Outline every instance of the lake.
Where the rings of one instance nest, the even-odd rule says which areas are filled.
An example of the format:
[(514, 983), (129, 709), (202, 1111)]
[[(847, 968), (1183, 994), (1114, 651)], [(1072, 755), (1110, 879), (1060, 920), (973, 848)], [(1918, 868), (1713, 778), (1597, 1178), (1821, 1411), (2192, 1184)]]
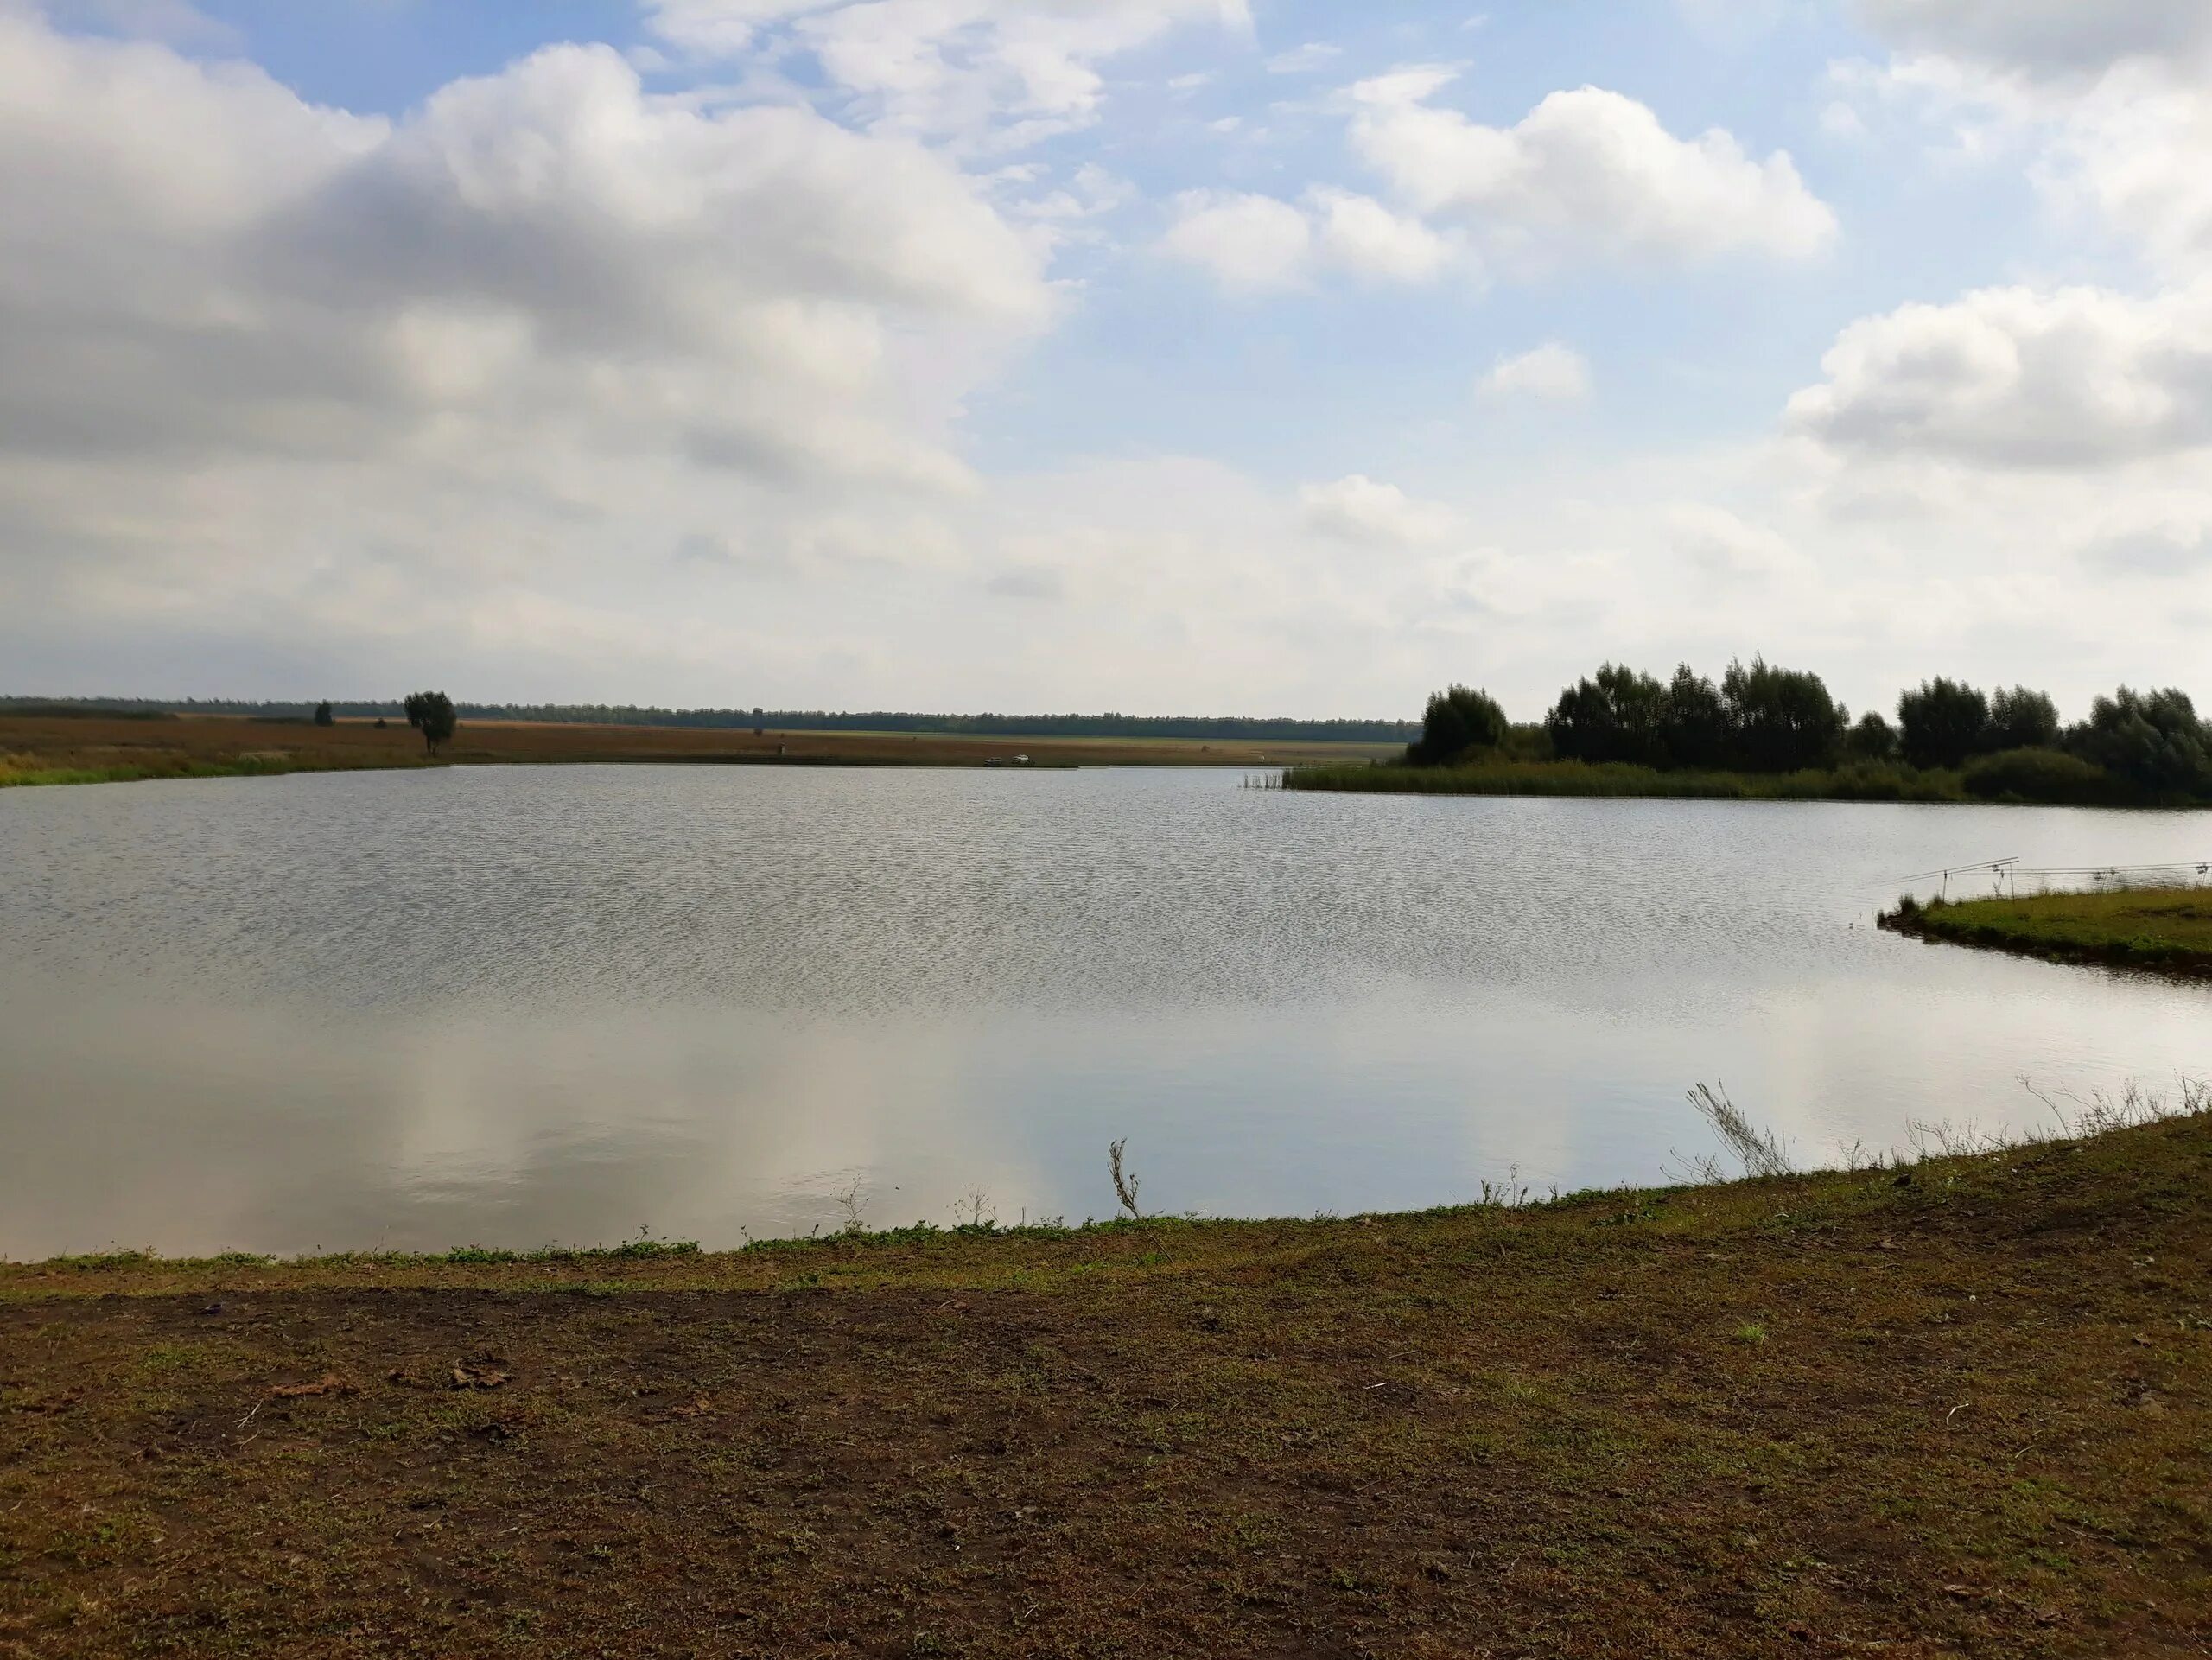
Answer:
[(1106, 1145), (1125, 1136), (1147, 1208), (1231, 1216), (1414, 1208), (1469, 1199), (1484, 1180), (1549, 1187), (1653, 1181), (1713, 1146), (1682, 1091), (1714, 1080), (1810, 1161), (1904, 1143), (1912, 1120), (2024, 1126), (2049, 1116), (2018, 1080), (2077, 1091), (2212, 1072), (2212, 989), (1910, 943), (1871, 927), (1910, 873), (2016, 855), (2033, 867), (2145, 862), (2212, 855), (2212, 815), (1815, 804), (1395, 798), (1280, 793), (1211, 771), (986, 772), (637, 766), (317, 775), (0, 792), (0, 1254), (19, 1258), (129, 1246), (179, 1252), (607, 1243), (645, 1231), (721, 1246), (840, 1225), (849, 1194), (874, 1227), (982, 1212), (1002, 1221), (1111, 1214)]

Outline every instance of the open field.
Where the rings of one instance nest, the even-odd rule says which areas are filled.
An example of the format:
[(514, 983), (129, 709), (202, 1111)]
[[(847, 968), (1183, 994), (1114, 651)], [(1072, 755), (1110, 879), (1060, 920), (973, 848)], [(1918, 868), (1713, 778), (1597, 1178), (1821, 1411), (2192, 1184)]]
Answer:
[[(1204, 743), (1185, 741), (805, 732), (469, 722), (443, 753), (445, 763), (683, 762), (702, 764), (825, 764), (962, 766), (1007, 763), (1021, 754), (1037, 766), (1109, 765), (1259, 766), (1395, 753), (1391, 745)], [(0, 717), (0, 785), (428, 766), (420, 738), (399, 722), (380, 730), (372, 722), (346, 721), (327, 728), (306, 723), (224, 717)]]
[(179, 1264), (130, 1257), (0, 1269), (0, 1652), (29, 1655), (1907, 1656), (2200, 1656), (2212, 1625), (2212, 1120), (2201, 1116), (1917, 1167), (1335, 1221), (902, 1233), (739, 1252)]
[(2104, 963), (2198, 975), (2212, 975), (2212, 887), (2053, 894), (1909, 906), (1883, 915), (1882, 925), (1915, 937), (2001, 950), (2059, 960)]

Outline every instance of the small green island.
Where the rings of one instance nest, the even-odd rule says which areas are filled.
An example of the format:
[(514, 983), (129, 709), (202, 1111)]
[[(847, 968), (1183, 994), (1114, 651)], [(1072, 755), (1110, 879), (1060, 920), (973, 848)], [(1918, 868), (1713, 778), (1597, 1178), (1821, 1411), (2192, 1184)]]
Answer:
[(2085, 720), (2065, 725), (2049, 695), (2022, 686), (1990, 692), (1940, 677), (1900, 696), (1895, 722), (1874, 710), (1853, 718), (1816, 674), (1755, 662), (1732, 664), (1718, 684), (1683, 665), (1669, 681), (1612, 664), (1566, 690), (1541, 722), (1516, 723), (1488, 693), (1458, 684), (1430, 698), (1420, 736), (1398, 757), (1358, 763), (1292, 766), (1281, 776), (1283, 788), (1302, 791), (1481, 796), (1649, 797), (2186, 808), (2212, 805), (2212, 730), (2183, 690), (2123, 689), (2096, 699)]
[(2212, 976), (2212, 887), (2055, 893), (1923, 904), (1909, 898), (1879, 918), (1880, 926), (1916, 938), (1988, 948), (2060, 961), (2099, 963), (2195, 976)]

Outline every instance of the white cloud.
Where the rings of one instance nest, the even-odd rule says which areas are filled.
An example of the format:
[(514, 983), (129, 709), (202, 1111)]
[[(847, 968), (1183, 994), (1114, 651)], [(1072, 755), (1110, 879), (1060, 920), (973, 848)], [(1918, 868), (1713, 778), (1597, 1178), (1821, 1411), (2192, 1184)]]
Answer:
[(2094, 568), (2117, 575), (2153, 577), (2175, 577), (2212, 569), (2212, 523), (2170, 523), (2101, 534), (2083, 548), (2083, 560)]
[(927, 135), (1019, 144), (1094, 122), (1105, 93), (1099, 65), (1187, 24), (1209, 23), (1248, 35), (1252, 22), (1244, 0), (642, 0), (650, 25), (671, 46), (705, 59), (731, 59), (798, 50), (810, 55), (832, 86), (861, 101), (864, 113), (878, 124)]
[(1728, 510), (1710, 504), (1686, 503), (1673, 506), (1665, 515), (1673, 549), (1676, 555), (1708, 576), (1734, 579), (1764, 580), (1797, 570), (1802, 563), (1787, 540), (1768, 527), (1750, 523)]
[(2086, 287), (2044, 293), (2024, 288), (1981, 289), (1948, 305), (1913, 304), (1850, 325), (1822, 360), (1827, 379), (1791, 398), (1786, 420), (1792, 429), (1844, 455), (1948, 461), (1979, 467), (2103, 467), (2191, 448), (2212, 442), (2212, 283), (2145, 300)]
[(1456, 257), (1453, 242), (1417, 219), (1398, 213), (1370, 197), (1317, 186), (1297, 205), (1260, 194), (1192, 191), (1176, 197), (1173, 219), (1160, 246), (1166, 254), (1208, 270), (1230, 293), (1248, 295), (1303, 287), (1325, 266), (1380, 280), (1414, 283), (1429, 282), (1442, 273)]
[(1397, 487), (1355, 474), (1328, 484), (1306, 486), (1299, 494), (1303, 519), (1309, 528), (1333, 538), (1362, 544), (1409, 547), (1436, 542), (1451, 533), (1457, 520), (1451, 510), (1440, 505), (1414, 500)]
[(2095, 73), (2130, 58), (2192, 59), (2212, 52), (2212, 9), (2199, 0), (1860, 0), (1860, 10), (1876, 32), (1907, 48), (2044, 73)]
[(1338, 190), (1319, 188), (1307, 194), (1306, 207), (1314, 218), (1320, 251), (1334, 264), (1358, 274), (1418, 283), (1433, 279), (1444, 270), (1455, 255), (1452, 241), (1414, 217), (1397, 213), (1371, 198)]
[(1531, 397), (1548, 401), (1569, 402), (1586, 397), (1592, 386), (1591, 366), (1580, 353), (1559, 342), (1548, 342), (1523, 353), (1500, 360), (1482, 381), (1482, 390), (1493, 395)]
[(1244, 295), (1300, 286), (1308, 277), (1315, 233), (1306, 214), (1291, 204), (1260, 194), (1190, 191), (1175, 198), (1173, 221), (1159, 245), (1167, 255), (1205, 269), (1229, 291)]
[(2114, 70), (2063, 116), (2038, 177), (2045, 190), (2063, 207), (2085, 206), (2139, 247), (2160, 270), (2183, 275), (2212, 269), (2212, 77), (2183, 79), (2133, 65)]
[(673, 444), (713, 467), (776, 476), (817, 470), (947, 481), (962, 469), (901, 408), (899, 330), (1014, 338), (1043, 323), (1050, 306), (1036, 254), (953, 169), (909, 143), (853, 135), (800, 109), (740, 109), (709, 117), (644, 95), (633, 70), (608, 48), (550, 48), (498, 75), (450, 84), (397, 126), (311, 108), (252, 69), (192, 65), (161, 48), (64, 38), (29, 18), (0, 14), (0, 193), (10, 202), (11, 245), (0, 299), (10, 369), (0, 394), (0, 440), (16, 450), (358, 452), (365, 446), (458, 441), (463, 428), (606, 428), (609, 442)]
[(1447, 68), (1415, 68), (1362, 82), (1352, 90), (1354, 149), (1387, 180), (1394, 194), (1421, 213), (1460, 225), (1486, 256), (1525, 268), (1541, 269), (1573, 258), (1649, 258), (1690, 262), (1740, 251), (1796, 259), (1816, 253), (1833, 241), (1837, 226), (1832, 211), (1808, 190), (1786, 152), (1754, 162), (1731, 135), (1716, 129), (1687, 142), (1668, 133), (1650, 110), (1626, 96), (1592, 87), (1552, 93), (1514, 128), (1488, 128), (1429, 101), (1456, 76)]
[(1295, 204), (1263, 194), (1193, 191), (1179, 196), (1165, 251), (1211, 270), (1227, 289), (1244, 293), (1303, 286), (1323, 264), (1377, 278), (1429, 282), (1453, 266), (1477, 274), (1491, 261), (1526, 277), (1574, 258), (1696, 260), (1745, 250), (1783, 257), (1807, 257), (1834, 238), (1833, 213), (1807, 191), (1785, 153), (1755, 163), (1726, 133), (1713, 130), (1690, 143), (1669, 136), (1649, 109), (1620, 95), (1592, 88), (1553, 94), (1515, 129), (1489, 129), (1427, 101), (1455, 77), (1452, 70), (1417, 67), (1360, 83), (1351, 92), (1353, 149), (1386, 179), (1401, 207), (1340, 188), (1315, 185)]
[[(649, 95), (611, 48), (552, 47), (495, 75), (450, 84), (396, 124), (312, 107), (250, 65), (194, 63), (158, 45), (64, 36), (19, 9), (0, 6), (0, 197), (9, 204), (0, 294), (0, 611), (98, 640), (110, 675), (200, 641), (200, 665), (262, 661), (316, 675), (338, 641), (367, 661), (429, 647), (489, 665), (730, 662), (730, 638), (656, 588), (729, 580), (797, 548), (801, 564), (871, 556), (915, 568), (963, 561), (912, 507), (975, 489), (953, 433), (964, 395), (1055, 314), (1039, 239), (1010, 226), (955, 167), (905, 139), (852, 133), (801, 107), (699, 110)], [(711, 536), (738, 534), (746, 560), (702, 561)]]
[(1900, 109), (1948, 134), (1955, 152), (1969, 157), (2033, 149), (2032, 178), (2059, 209), (2086, 212), (2126, 238), (2163, 270), (2186, 274), (2206, 270), (2212, 252), (2212, 6), (2197, 0), (2119, 0), (2093, 6), (2068, 0), (1866, 0), (1867, 17), (1898, 50), (1886, 64), (1846, 63), (1831, 66), (1843, 109), (1859, 120), (1873, 107)]
[(1311, 73), (1325, 67), (1343, 54), (1341, 47), (1324, 42), (1308, 42), (1298, 48), (1274, 55), (1266, 60), (1264, 67), (1269, 73), (1280, 75)]
[(1066, 582), (1063, 572), (1049, 566), (1026, 565), (1009, 568), (991, 577), (986, 584), (986, 591), (996, 597), (1030, 601), (1059, 601), (1066, 596)]

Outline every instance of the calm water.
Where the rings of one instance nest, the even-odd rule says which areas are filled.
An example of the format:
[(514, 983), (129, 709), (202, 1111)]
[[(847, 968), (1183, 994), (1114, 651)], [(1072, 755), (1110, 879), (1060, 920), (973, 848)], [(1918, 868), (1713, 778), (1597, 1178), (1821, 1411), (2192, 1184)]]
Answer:
[(1166, 1210), (1247, 1215), (1418, 1206), (1467, 1198), (1485, 1177), (1567, 1186), (1657, 1179), (1672, 1150), (1708, 1147), (1681, 1091), (1711, 1078), (1809, 1153), (1898, 1143), (1912, 1118), (2024, 1124), (2041, 1112), (2016, 1080), (2081, 1089), (2212, 1071), (2212, 990), (1902, 942), (1868, 925), (1909, 872), (2012, 854), (2049, 866), (2212, 855), (2212, 816), (1809, 805), (1369, 798), (1243, 791), (1236, 775), (1196, 772), (1015, 773), (572, 767), (232, 780), (0, 792), (0, 1254), (22, 1257), (127, 1244), (185, 1251), (602, 1243), (645, 1230), (721, 1244), (837, 1224), (837, 1194), (858, 1184), (871, 1224), (950, 1219), (977, 1189), (1000, 1219), (1109, 1213), (1105, 1144), (1125, 1135), (1147, 1201)]

